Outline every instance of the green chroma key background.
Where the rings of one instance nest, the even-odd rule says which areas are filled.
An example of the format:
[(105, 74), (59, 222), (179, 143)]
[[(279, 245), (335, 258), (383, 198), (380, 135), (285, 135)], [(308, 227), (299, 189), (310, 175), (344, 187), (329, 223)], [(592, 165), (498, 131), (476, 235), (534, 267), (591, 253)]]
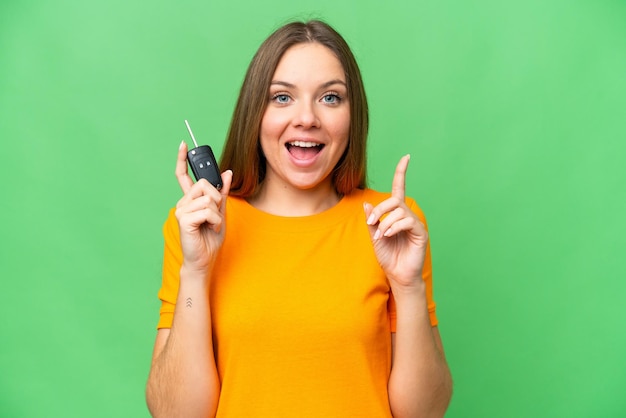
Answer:
[(403, 2), (331, 1), (208, 2), (35, 0), (0, 4), (0, 194), (1, 198), (0, 417), (147, 417), (143, 395), (158, 315), (163, 221), (180, 194), (173, 172), (178, 143), (189, 140), (183, 120), (188, 119), (200, 144), (210, 144), (219, 156), (245, 68), (259, 44), (271, 31), (291, 18), (324, 18), (348, 39), (361, 65), (371, 107), (369, 174), (372, 187), (389, 191), (395, 164), (404, 153), (412, 153), (407, 189), (427, 213), (432, 239), (435, 291), (441, 330), (456, 387), (447, 417), (626, 417), (626, 288), (625, 281), (626, 3), (622, 1), (407, 1)]

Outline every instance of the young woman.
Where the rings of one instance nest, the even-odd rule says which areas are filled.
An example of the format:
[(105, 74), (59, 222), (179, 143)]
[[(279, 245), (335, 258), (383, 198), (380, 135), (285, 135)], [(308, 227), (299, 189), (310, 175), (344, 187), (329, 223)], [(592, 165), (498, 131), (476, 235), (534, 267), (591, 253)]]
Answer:
[(390, 195), (366, 189), (366, 140), (368, 124), (367, 103), (358, 67), (344, 39), (325, 23), (314, 21), (290, 23), (276, 31), (263, 43), (251, 63), (244, 80), (221, 161), (223, 188), (219, 191), (203, 179), (194, 184), (187, 172), (185, 143), (181, 144), (175, 172), (184, 194), (164, 225), (165, 245), (161, 316), (147, 388), (147, 403), (154, 417), (390, 417), (443, 416), (451, 395), (451, 380), (438, 330), (432, 293), (430, 254), (424, 216), (413, 200), (405, 198), (405, 176), (410, 157), (404, 156), (397, 166)]

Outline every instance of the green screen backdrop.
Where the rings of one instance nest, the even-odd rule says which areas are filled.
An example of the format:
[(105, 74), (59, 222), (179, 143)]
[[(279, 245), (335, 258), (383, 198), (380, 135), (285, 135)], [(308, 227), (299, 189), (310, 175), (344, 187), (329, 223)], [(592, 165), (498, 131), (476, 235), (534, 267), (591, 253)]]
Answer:
[(293, 18), (323, 18), (337, 28), (351, 44), (361, 66), (371, 107), (369, 174), (372, 187), (388, 191), (395, 165), (402, 154), (412, 153), (407, 188), (428, 216), (433, 250), (435, 294), (443, 339), (455, 382), (454, 396), (447, 417), (626, 417), (625, 199), (626, 115), (626, 2), (619, 0), (378, 2), (362, 1), (153, 1), (5, 0), (0, 5), (0, 197), (1, 201), (0, 408), (1, 417), (148, 417), (143, 395), (158, 316), (163, 220), (180, 195), (173, 173), (178, 143), (188, 139), (183, 120), (188, 118), (200, 143), (210, 143), (219, 155), (245, 68), (261, 41), (274, 29)]

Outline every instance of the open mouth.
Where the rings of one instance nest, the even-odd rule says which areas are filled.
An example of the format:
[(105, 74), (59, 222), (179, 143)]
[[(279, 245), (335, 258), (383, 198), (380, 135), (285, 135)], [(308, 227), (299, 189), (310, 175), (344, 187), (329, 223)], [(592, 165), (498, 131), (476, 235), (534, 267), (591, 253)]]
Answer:
[(324, 145), (319, 143), (308, 141), (293, 141), (286, 144), (286, 147), (289, 153), (295, 158), (301, 160), (305, 160), (310, 159), (314, 157), (323, 149)]

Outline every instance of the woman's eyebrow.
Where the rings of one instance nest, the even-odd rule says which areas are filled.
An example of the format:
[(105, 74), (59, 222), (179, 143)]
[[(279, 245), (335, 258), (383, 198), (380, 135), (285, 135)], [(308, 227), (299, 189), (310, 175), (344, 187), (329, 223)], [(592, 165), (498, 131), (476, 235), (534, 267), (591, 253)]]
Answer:
[(295, 88), (295, 85), (292, 84), (284, 81), (274, 80), (271, 83), (271, 85), (280, 85), (289, 88)]
[(345, 87), (347, 87), (346, 83), (342, 80), (338, 79), (333, 79), (335, 80), (331, 80), (325, 83), (320, 87), (325, 88), (327, 88), (333, 85), (338, 84), (342, 85)]
[[(333, 79), (335, 80), (331, 80), (324, 83), (319, 87), (323, 88), (327, 88), (333, 85), (338, 84), (342, 85), (345, 87), (347, 87), (346, 83), (342, 80), (338, 79)], [(293, 84), (285, 81), (277, 80), (273, 80), (270, 85), (278, 85), (283, 86), (287, 88), (295, 88), (297, 87)]]

